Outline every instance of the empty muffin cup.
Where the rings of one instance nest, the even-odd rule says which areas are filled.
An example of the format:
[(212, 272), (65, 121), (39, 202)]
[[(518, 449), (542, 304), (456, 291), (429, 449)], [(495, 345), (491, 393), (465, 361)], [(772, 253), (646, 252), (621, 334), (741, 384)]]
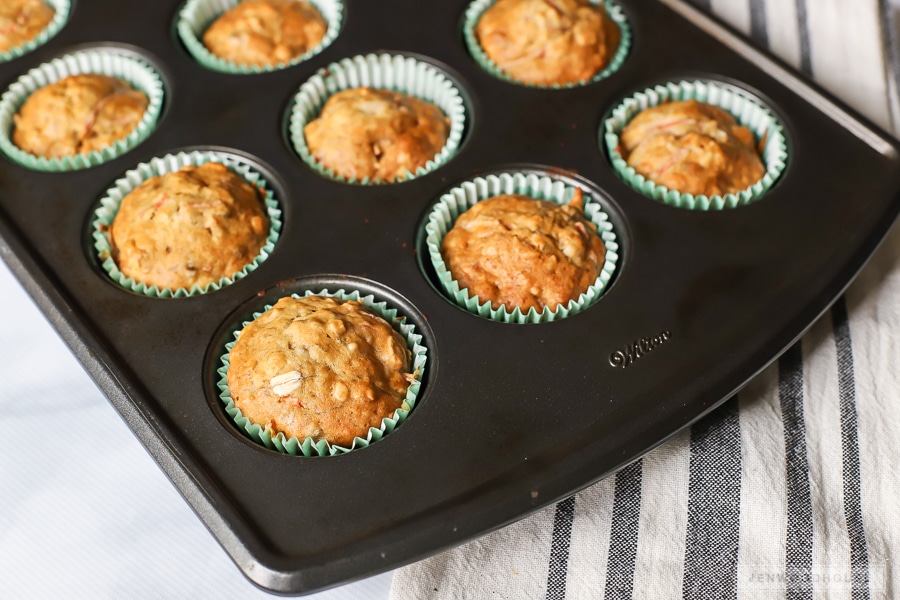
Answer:
[[(205, 151), (195, 150), (154, 158), (138, 165), (116, 181), (104, 195), (94, 213), (91, 228), (95, 251), (101, 267), (111, 280), (126, 290), (149, 297), (166, 298), (181, 298), (215, 291), (245, 277), (260, 266), (269, 256), (278, 240), (282, 226), (281, 211), (271, 186), (264, 176), (248, 162), (238, 155), (220, 151)], [(157, 286), (138, 281), (122, 272), (114, 259), (114, 253), (109, 231), (124, 198), (148, 179), (175, 172), (187, 166), (198, 167), (210, 162), (222, 164), (256, 190), (264, 205), (263, 209), (269, 221), (268, 233), (256, 256), (240, 269), (207, 285), (175, 288)]]
[[(301, 297), (324, 296), (346, 301), (351, 300), (358, 301), (371, 312), (385, 320), (405, 341), (410, 354), (410, 368), (409, 385), (400, 406), (388, 416), (383, 418), (378, 427), (369, 427), (365, 434), (354, 437), (351, 444), (344, 446), (333, 444), (324, 439), (288, 437), (282, 432), (275, 432), (271, 425), (251, 422), (234, 404), (228, 384), (228, 373), (231, 363), (230, 354), (242, 330), (273, 307), (267, 304), (260, 312), (254, 313), (251, 321), (244, 322), (233, 334), (235, 340), (226, 344), (224, 353), (220, 357), (221, 365), (217, 371), (219, 377), (217, 384), (221, 403), (225, 411), (240, 431), (245, 433), (251, 440), (267, 448), (283, 453), (298, 456), (335, 456), (368, 446), (391, 433), (404, 422), (415, 406), (420, 389), (427, 357), (427, 349), (422, 343), (423, 339), (412, 324), (394, 308), (370, 294), (362, 295), (359, 291), (339, 289), (334, 291), (325, 289), (317, 292), (308, 291)], [(278, 379), (278, 385), (292, 385)], [(292, 298), (302, 298), (295, 293)]]
[[(652, 87), (633, 95), (614, 108), (600, 127), (600, 147), (605, 147), (615, 171), (627, 184), (647, 197), (674, 207), (697, 210), (718, 210), (743, 206), (759, 199), (774, 185), (785, 169), (788, 158), (787, 144), (783, 127), (771, 109), (735, 87), (710, 81), (678, 81)], [(644, 110), (671, 102), (694, 100), (721, 108), (734, 117), (739, 125), (747, 128), (752, 134), (765, 171), (759, 180), (739, 192), (707, 196), (680, 192), (657, 183), (637, 172), (625, 159), (620, 138), (621, 132), (635, 116)]]
[[(472, 314), (499, 322), (520, 324), (549, 322), (579, 313), (597, 301), (607, 288), (616, 270), (620, 257), (617, 235), (610, 219), (589, 188), (584, 188), (554, 176), (529, 172), (509, 171), (478, 177), (458, 185), (443, 195), (428, 214), (425, 225), (425, 242), (430, 260), (444, 293), (456, 304)], [(445, 237), (459, 217), (479, 202), (501, 195), (521, 195), (562, 205), (568, 204), (576, 194), (580, 194), (583, 202), (583, 217), (596, 227), (595, 235), (602, 241), (604, 252), (597, 277), (585, 290), (567, 302), (559, 304), (553, 309), (546, 305), (539, 311), (533, 306), (523, 312), (519, 307), (502, 304), (497, 308), (492, 307), (491, 301), (485, 301), (461, 286), (449, 267), (442, 253), (442, 245)]]

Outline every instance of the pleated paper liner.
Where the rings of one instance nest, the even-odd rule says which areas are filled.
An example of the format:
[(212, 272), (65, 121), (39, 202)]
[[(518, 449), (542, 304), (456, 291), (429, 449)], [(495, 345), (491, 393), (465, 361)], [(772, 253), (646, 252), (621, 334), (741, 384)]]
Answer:
[(48, 25), (32, 39), (18, 46), (12, 48), (4, 52), (0, 52), (0, 63), (6, 62), (19, 57), (31, 51), (44, 44), (57, 34), (64, 26), (68, 19), (71, 8), (71, 4), (70, 0), (44, 0), (45, 3), (54, 9), (54, 16)]
[(548, 306), (539, 312), (533, 307), (524, 313), (519, 308), (502, 305), (497, 309), (492, 308), (490, 301), (481, 302), (477, 295), (471, 296), (466, 288), (462, 288), (448, 268), (441, 254), (442, 241), (460, 215), (480, 201), (502, 194), (519, 194), (564, 205), (569, 203), (576, 187), (551, 176), (525, 172), (510, 171), (474, 178), (455, 187), (441, 197), (428, 216), (425, 227), (427, 247), (430, 259), (445, 294), (457, 304), (472, 314), (498, 322), (519, 324), (551, 322), (581, 312), (598, 300), (613, 277), (619, 260), (617, 235), (607, 213), (593, 197), (590, 189), (582, 188), (585, 217), (597, 226), (597, 233), (602, 239), (606, 252), (601, 272), (593, 284), (577, 298), (552, 310)]
[(608, 64), (591, 78), (580, 82), (547, 85), (530, 83), (515, 79), (489, 58), (479, 42), (476, 33), (476, 27), (483, 13), (495, 4), (496, 0), (475, 0), (466, 8), (463, 30), (464, 40), (471, 55), (479, 66), (494, 76), (505, 81), (528, 87), (551, 89), (560, 89), (571, 88), (590, 84), (607, 78), (618, 70), (627, 59), (632, 43), (632, 33), (626, 16), (622, 8), (612, 0), (590, 0), (591, 4), (598, 5), (602, 4), (609, 18), (618, 26), (620, 33), (620, 39), (619, 44)]
[(383, 53), (356, 56), (328, 65), (301, 86), (290, 110), (290, 138), (294, 149), (304, 162), (322, 176), (346, 183), (369, 185), (389, 183), (381, 180), (348, 179), (323, 166), (317, 161), (308, 148), (303, 130), (305, 125), (317, 117), (328, 99), (337, 92), (359, 87), (389, 90), (413, 96), (432, 103), (439, 107), (450, 120), (450, 131), (444, 147), (422, 167), (390, 182), (396, 183), (424, 175), (438, 168), (454, 156), (460, 145), (465, 127), (466, 111), (461, 93), (452, 80), (435, 66), (410, 56)]
[[(733, 87), (710, 81), (679, 81), (656, 86), (635, 94), (616, 107), (602, 125), (600, 130), (601, 146), (605, 145), (616, 173), (633, 188), (649, 198), (675, 207), (697, 210), (719, 210), (743, 206), (760, 198), (772, 187), (784, 171), (788, 158), (787, 144), (783, 126), (769, 108)], [(640, 174), (626, 162), (620, 151), (619, 133), (640, 111), (672, 101), (685, 101), (691, 99), (717, 106), (732, 114), (738, 122), (752, 132), (758, 145), (763, 144), (761, 155), (766, 171), (760, 180), (738, 193), (710, 196), (682, 193), (658, 184)]]
[[(347, 300), (356, 300), (385, 320), (404, 337), (412, 354), (411, 366), (415, 380), (410, 385), (402, 404), (388, 417), (383, 418), (379, 427), (371, 427), (364, 437), (356, 437), (350, 447), (341, 446), (322, 440), (317, 441), (310, 437), (300, 440), (296, 437), (287, 438), (282, 432), (276, 434), (269, 428), (252, 422), (241, 413), (232, 400), (227, 382), (227, 375), (230, 364), (230, 353), (241, 331), (251, 322), (246, 320), (234, 334), (235, 340), (226, 344), (224, 353), (221, 357), (222, 366), (218, 369), (219, 379), (217, 383), (220, 392), (219, 396), (225, 410), (240, 431), (244, 432), (256, 443), (282, 453), (298, 456), (332, 456), (346, 453), (356, 449), (367, 447), (391, 433), (404, 422), (416, 405), (427, 357), (427, 349), (422, 343), (422, 336), (415, 331), (415, 327), (385, 302), (377, 300), (372, 294), (362, 296), (360, 292), (341, 289), (331, 292), (326, 289), (318, 292), (308, 291), (303, 296), (318, 295)], [(273, 306), (266, 305), (261, 312), (252, 314), (255, 320)], [(294, 293), (293, 298), (302, 297)]]
[(318, 45), (305, 53), (282, 63), (274, 65), (242, 65), (216, 56), (207, 49), (202, 40), (203, 34), (215, 20), (227, 11), (239, 4), (242, 0), (188, 0), (178, 14), (176, 28), (180, 38), (191, 55), (203, 66), (213, 70), (231, 74), (257, 74), (290, 67), (312, 58), (330, 45), (339, 34), (343, 19), (344, 8), (342, 0), (306, 0), (316, 8), (327, 24), (326, 33)]
[[(91, 226), (95, 249), (102, 268), (115, 283), (129, 291), (149, 297), (168, 298), (182, 298), (215, 291), (247, 276), (268, 258), (279, 238), (282, 225), (280, 208), (272, 190), (265, 177), (239, 156), (225, 152), (196, 150), (158, 157), (141, 164), (129, 171), (106, 192), (94, 214), (94, 219)], [(199, 166), (208, 162), (221, 163), (248, 182), (252, 187), (263, 190), (265, 207), (270, 223), (268, 236), (255, 259), (238, 272), (202, 287), (182, 288), (173, 289), (147, 285), (124, 275), (113, 260), (108, 232), (124, 197), (148, 179), (178, 170), (188, 165)]]
[[(34, 170), (56, 172), (78, 170), (98, 165), (115, 158), (131, 150), (147, 138), (153, 130), (161, 113), (164, 99), (164, 87), (161, 77), (151, 65), (132, 53), (111, 46), (87, 49), (64, 55), (32, 69), (10, 86), (0, 99), (0, 149), (16, 163)], [(149, 103), (141, 121), (130, 134), (99, 151), (59, 158), (48, 158), (34, 155), (19, 148), (13, 143), (14, 117), (28, 97), (38, 89), (67, 77), (81, 74), (99, 74), (118, 78), (147, 95)]]

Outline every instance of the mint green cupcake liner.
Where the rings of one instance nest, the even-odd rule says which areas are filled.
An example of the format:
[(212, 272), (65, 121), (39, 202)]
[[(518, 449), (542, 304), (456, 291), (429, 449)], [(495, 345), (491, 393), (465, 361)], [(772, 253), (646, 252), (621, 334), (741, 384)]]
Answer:
[(21, 45), (13, 48), (5, 52), (0, 52), (0, 63), (12, 60), (32, 51), (38, 47), (44, 44), (56, 35), (63, 27), (66, 23), (70, 12), (71, 4), (70, 0), (42, 0), (54, 9), (54, 16), (45, 29), (41, 31), (38, 35)]
[[(164, 87), (161, 77), (150, 64), (114, 47), (105, 47), (79, 51), (56, 58), (29, 71), (10, 86), (0, 99), (0, 149), (14, 161), (22, 166), (35, 170), (56, 172), (77, 170), (92, 167), (113, 159), (131, 150), (147, 138), (153, 130), (162, 110), (164, 98)], [(102, 150), (84, 154), (53, 158), (40, 157), (22, 150), (13, 143), (14, 117), (30, 95), (38, 89), (70, 76), (81, 74), (97, 74), (120, 78), (148, 96), (149, 104), (141, 121), (129, 135)]]
[(181, 39), (190, 54), (203, 66), (213, 70), (231, 74), (255, 74), (287, 68), (309, 59), (327, 48), (336, 38), (340, 31), (343, 19), (344, 8), (342, 0), (305, 0), (317, 9), (327, 24), (327, 30), (321, 42), (314, 48), (305, 53), (286, 62), (275, 65), (243, 65), (220, 58), (209, 51), (202, 41), (203, 34), (216, 19), (239, 4), (242, 0), (188, 0), (178, 15), (176, 28)]
[(619, 260), (617, 236), (608, 215), (596, 201), (589, 189), (581, 188), (584, 200), (584, 214), (595, 225), (606, 249), (605, 262), (595, 282), (576, 299), (553, 310), (546, 306), (540, 313), (533, 307), (523, 314), (517, 306), (510, 310), (504, 305), (494, 310), (489, 301), (482, 303), (477, 295), (471, 296), (466, 288), (462, 288), (449, 270), (441, 254), (442, 241), (460, 215), (480, 201), (502, 194), (519, 194), (564, 205), (569, 203), (576, 188), (559, 179), (546, 175), (521, 172), (503, 172), (473, 179), (453, 188), (442, 196), (430, 213), (425, 226), (427, 247), (432, 264), (444, 291), (456, 304), (475, 315), (499, 322), (520, 324), (551, 322), (580, 312), (594, 303), (602, 295), (612, 278)]
[[(451, 80), (437, 68), (427, 63), (408, 56), (387, 54), (370, 54), (341, 60), (322, 69), (301, 86), (294, 99), (290, 112), (290, 139), (295, 150), (304, 162), (321, 175), (341, 182), (366, 185), (392, 183), (397, 183), (421, 176), (438, 168), (452, 158), (458, 150), (465, 129), (466, 112), (461, 92)], [(432, 103), (439, 107), (450, 120), (450, 130), (446, 144), (425, 166), (392, 181), (361, 179), (348, 179), (321, 165), (314, 157), (308, 148), (303, 130), (306, 124), (318, 117), (326, 101), (337, 92), (359, 87), (365, 87), (394, 91), (413, 96)]]
[[(252, 422), (234, 405), (227, 382), (227, 375), (230, 364), (230, 352), (241, 332), (251, 321), (246, 321), (233, 333), (235, 340), (226, 344), (224, 353), (220, 358), (222, 365), (217, 371), (219, 378), (217, 385), (220, 391), (219, 397), (226, 412), (240, 430), (246, 433), (254, 442), (279, 452), (296, 456), (332, 456), (346, 453), (356, 449), (367, 447), (392, 432), (403, 423), (416, 405), (427, 357), (427, 349), (422, 343), (422, 336), (415, 332), (415, 327), (384, 302), (376, 300), (372, 294), (363, 296), (357, 291), (348, 292), (342, 289), (330, 292), (326, 289), (318, 292), (308, 291), (303, 296), (320, 295), (346, 300), (356, 300), (392, 325), (404, 338), (412, 354), (413, 381), (410, 385), (401, 407), (395, 410), (390, 417), (383, 418), (380, 427), (370, 427), (365, 437), (356, 437), (350, 447), (334, 445), (324, 440), (316, 441), (310, 437), (300, 440), (296, 437), (287, 438), (282, 432), (273, 435), (272, 429)], [(254, 321), (273, 306), (266, 305), (262, 311), (253, 314)], [(301, 298), (296, 293), (292, 298)]]
[[(191, 151), (154, 158), (130, 170), (108, 190), (95, 211), (91, 227), (96, 252), (102, 268), (115, 283), (128, 290), (144, 296), (160, 298), (182, 298), (211, 292), (231, 284), (253, 272), (270, 255), (279, 238), (282, 225), (281, 211), (273, 192), (265, 178), (239, 156), (217, 151)], [(174, 289), (149, 286), (124, 275), (118, 268), (113, 258), (108, 232), (124, 197), (148, 179), (178, 170), (189, 165), (199, 166), (208, 162), (215, 162), (223, 164), (254, 187), (263, 191), (266, 211), (270, 221), (269, 235), (255, 259), (241, 270), (229, 277), (225, 277), (204, 287), (180, 288)]]
[[(611, 114), (603, 123), (600, 130), (600, 144), (606, 146), (614, 169), (619, 176), (633, 188), (649, 198), (675, 207), (696, 210), (720, 210), (742, 206), (757, 200), (773, 186), (785, 169), (788, 157), (787, 145), (783, 126), (771, 110), (732, 87), (708, 81), (679, 81), (656, 86), (637, 93), (612, 110)], [(744, 190), (734, 194), (707, 196), (682, 193), (651, 181), (628, 165), (620, 150), (619, 133), (641, 111), (672, 101), (683, 101), (692, 99), (717, 106), (732, 114), (740, 124), (748, 128), (754, 134), (757, 144), (764, 143), (761, 157), (767, 172), (760, 180)]]
[(626, 16), (622, 8), (612, 0), (589, 0), (594, 6), (602, 4), (607, 14), (618, 27), (620, 31), (620, 41), (617, 49), (607, 66), (591, 78), (582, 82), (549, 85), (524, 82), (514, 78), (488, 57), (478, 41), (476, 27), (483, 13), (494, 4), (497, 0), (474, 0), (466, 9), (463, 28), (463, 34), (466, 45), (471, 55), (482, 68), (494, 76), (505, 81), (528, 87), (548, 89), (566, 89), (590, 84), (608, 77), (618, 70), (627, 59), (632, 43), (632, 33)]

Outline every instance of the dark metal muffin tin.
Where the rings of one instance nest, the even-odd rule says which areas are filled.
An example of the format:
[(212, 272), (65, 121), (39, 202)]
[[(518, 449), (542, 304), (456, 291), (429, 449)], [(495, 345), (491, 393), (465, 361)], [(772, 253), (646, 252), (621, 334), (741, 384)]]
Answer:
[[(66, 173), (37, 173), (0, 159), (0, 252), (142, 442), (248, 578), (263, 588), (283, 593), (310, 592), (403, 565), (501, 527), (596, 481), (643, 454), (729, 397), (794, 341), (846, 287), (890, 227), (900, 207), (900, 162), (895, 141), (806, 81), (685, 5), (664, 6), (655, 0), (630, 0), (625, 6), (635, 35), (631, 54), (619, 72), (598, 83), (567, 90), (538, 90), (506, 83), (486, 73), (466, 54), (460, 31), (466, 1), (419, 4), (346, 0), (346, 24), (334, 44), (310, 61), (286, 70), (252, 76), (231, 76), (204, 69), (189, 56), (173, 35), (176, 2), (76, 1), (69, 23), (48, 45), (0, 67), (4, 89), (26, 70), (82, 43), (128, 43), (155, 63), (167, 80), (167, 109), (154, 134), (136, 149), (95, 169)], [(278, 454), (249, 442), (225, 417), (216, 400), (215, 369), (228, 328), (280, 295), (313, 287), (371, 290), (398, 307), (420, 326), (430, 353), (420, 402), (404, 425), (371, 447), (332, 458), (300, 458)], [(579, 315), (541, 325), (504, 325), (470, 315), (443, 297), (421, 264), (421, 221), (442, 191), (478, 174), (522, 163), (537, 164), (584, 178), (602, 190), (623, 244), (617, 277), (602, 299)], [(88, 235), (90, 214), (107, 186), (140, 161), (196, 145), (227, 147), (247, 154), (271, 175), (284, 211), (283, 234), (271, 257), (249, 276), (215, 293), (183, 299), (155, 299), (133, 295), (110, 282), (95, 263)], [(316, 71), (334, 60), (381, 49), (418, 53), (446, 66), (469, 96), (468, 128), (461, 151), (441, 169), (407, 183), (374, 187), (346, 185), (320, 177), (306, 167), (286, 144), (284, 114), (297, 87)], [(747, 207), (713, 213), (675, 209), (645, 198), (617, 179), (597, 140), (602, 117), (621, 99), (654, 83), (692, 77), (717, 79), (746, 89), (770, 106), (786, 125), (790, 155), (787, 171), (769, 194)]]

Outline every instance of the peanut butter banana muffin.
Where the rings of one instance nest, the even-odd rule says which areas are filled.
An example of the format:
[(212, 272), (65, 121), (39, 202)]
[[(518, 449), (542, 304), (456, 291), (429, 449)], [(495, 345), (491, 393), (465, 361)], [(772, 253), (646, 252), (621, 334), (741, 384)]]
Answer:
[(443, 238), (441, 253), (449, 270), (461, 289), (467, 288), (470, 296), (478, 295), (479, 302), (489, 301), (495, 310), (504, 304), (509, 312), (517, 307), (524, 313), (533, 308), (540, 313), (546, 306), (552, 311), (578, 298), (596, 281), (604, 264), (605, 248), (595, 225), (584, 217), (582, 193), (577, 188), (569, 204), (563, 205), (522, 195), (499, 195), (479, 202), (459, 216), (452, 228)]
[(754, 136), (750, 130), (738, 124), (733, 116), (721, 108), (694, 100), (665, 103), (641, 112), (622, 130), (620, 137), (621, 151), (628, 164), (645, 177), (658, 184), (683, 193), (710, 196), (736, 193), (749, 187), (762, 178), (766, 171), (755, 145)]
[(226, 12), (207, 29), (203, 36), (203, 43), (211, 53), (223, 59), (242, 65), (279, 65), (304, 54), (317, 46), (322, 40), (327, 30), (327, 24), (318, 11), (310, 3), (300, 0), (245, 0)]
[(360, 87), (338, 92), (329, 98), (318, 117), (306, 125), (303, 130), (309, 150), (316, 160), (325, 167), (346, 178), (358, 180), (392, 181), (425, 166), (443, 148), (449, 135), (450, 123), (446, 115), (434, 104), (402, 93)]
[(0, 4), (0, 52), (5, 52), (22, 45), (31, 40), (47, 27), (53, 19), (55, 12), (51, 7), (40, 0), (3, 0)]
[(197, 167), (188, 165), (177, 171), (148, 179), (124, 197), (108, 232), (113, 258), (122, 274), (136, 281), (162, 289), (204, 287), (236, 273), (254, 260), (267, 238), (269, 226), (260, 191), (219, 163), (210, 162)]
[(59, 158), (98, 151), (128, 136), (141, 121), (149, 103), (147, 96), (120, 79), (99, 74), (81, 74), (67, 77), (39, 89), (28, 97), (14, 118), (13, 143), (21, 149), (37, 156), (48, 158)]
[(273, 436), (280, 432), (288, 438), (324, 440), (349, 448), (356, 436), (365, 438), (370, 427), (377, 428), (401, 406), (413, 377), (410, 372), (411, 354), (402, 336), (386, 321), (356, 301), (314, 295), (302, 298), (285, 297), (243, 329), (231, 351), (227, 382), (233, 402), (250, 421), (271, 430)]
[(602, 5), (594, 5), (585, 0), (499, 0), (485, 11), (474, 28), (479, 43), (489, 58), (512, 78), (524, 83), (539, 85), (566, 84), (587, 81), (607, 66), (616, 52), (622, 35), (618, 27), (608, 16)]

